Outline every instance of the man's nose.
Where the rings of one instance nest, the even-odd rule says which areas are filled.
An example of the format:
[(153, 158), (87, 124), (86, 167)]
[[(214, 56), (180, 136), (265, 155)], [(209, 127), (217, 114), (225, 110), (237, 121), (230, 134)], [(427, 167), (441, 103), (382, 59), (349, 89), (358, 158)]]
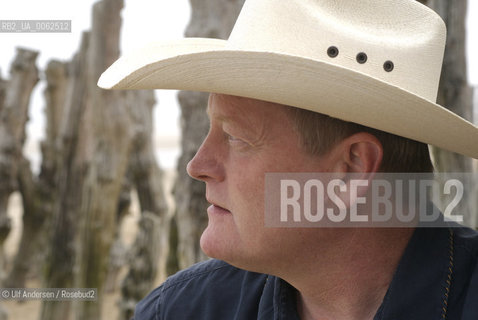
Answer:
[(217, 143), (215, 145), (209, 135), (208, 136), (198, 150), (195, 156), (189, 162), (187, 166), (187, 171), (190, 176), (195, 179), (206, 182), (210, 182), (214, 181), (219, 182), (224, 180), (224, 171), (223, 166), (220, 160), (220, 148)]

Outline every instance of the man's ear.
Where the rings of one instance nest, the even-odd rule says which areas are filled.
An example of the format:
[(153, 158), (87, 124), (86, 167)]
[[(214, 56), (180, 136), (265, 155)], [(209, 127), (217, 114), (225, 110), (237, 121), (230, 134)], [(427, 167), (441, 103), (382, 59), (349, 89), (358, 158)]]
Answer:
[(341, 192), (339, 196), (347, 208), (351, 208), (353, 204), (357, 203), (358, 199), (366, 195), (373, 179), (380, 168), (382, 162), (383, 152), (383, 147), (379, 140), (370, 133), (361, 132), (348, 137), (343, 140), (334, 148), (333, 153), (335, 157), (335, 169), (343, 175), (339, 178), (344, 182), (344, 192)]
[(383, 156), (383, 147), (379, 140), (374, 135), (364, 132), (360, 132), (348, 137), (340, 142), (340, 146), (343, 162), (346, 166), (349, 173), (368, 173), (377, 172), (380, 168)]

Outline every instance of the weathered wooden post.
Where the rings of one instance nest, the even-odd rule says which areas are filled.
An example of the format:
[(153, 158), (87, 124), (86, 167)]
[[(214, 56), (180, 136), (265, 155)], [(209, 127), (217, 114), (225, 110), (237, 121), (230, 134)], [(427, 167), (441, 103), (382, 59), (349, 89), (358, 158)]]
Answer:
[(53, 205), (57, 194), (56, 187), (56, 170), (57, 166), (56, 159), (56, 141), (58, 137), (60, 121), (64, 106), (67, 80), (67, 64), (57, 61), (51, 61), (45, 71), (47, 84), (44, 94), (47, 103), (45, 108), (46, 116), (46, 126), (47, 130), (46, 137), (41, 146), (42, 152), (42, 163), (39, 177), (35, 178), (31, 171), (29, 161), (23, 158), (19, 161), (18, 174), (18, 180), (19, 190), (22, 196), (23, 210), (23, 231), (19, 249), (14, 259), (13, 266), (5, 282), (5, 287), (15, 287), (20, 288), (25, 287), (25, 280), (28, 273), (39, 274), (45, 255), (44, 248), (48, 245), (46, 228), (51, 220)]
[[(467, 0), (459, 0), (451, 2), (444, 0), (429, 0), (424, 2), (440, 15), (445, 22), (447, 29), (447, 40), (438, 96), (438, 103), (448, 108), (453, 112), (470, 121), (473, 121), (473, 89), (468, 85), (467, 78), (467, 59), (465, 49), (466, 36), (465, 19), (467, 11)], [(473, 163), (472, 159), (461, 155), (432, 147), (432, 152), (436, 167), (439, 172), (473, 172)], [(474, 186), (472, 181), (465, 181), (465, 190), (464, 201), (460, 202), (456, 210), (465, 214), (464, 218), (466, 224), (474, 227), (478, 227), (478, 216), (476, 213), (478, 206), (478, 187)]]
[[(3, 243), (10, 231), (10, 220), (7, 214), (7, 205), (9, 196), (13, 191), (18, 190), (18, 183), (17, 176), (19, 172), (22, 158), (22, 150), (25, 139), (25, 129), (28, 118), (28, 112), (31, 93), (38, 81), (38, 70), (36, 66), (36, 59), (39, 53), (30, 50), (22, 49), (17, 49), (17, 54), (11, 66), (9, 81), (1, 81), (0, 86), (0, 247)], [(5, 287), (9, 284), (3, 284)]]

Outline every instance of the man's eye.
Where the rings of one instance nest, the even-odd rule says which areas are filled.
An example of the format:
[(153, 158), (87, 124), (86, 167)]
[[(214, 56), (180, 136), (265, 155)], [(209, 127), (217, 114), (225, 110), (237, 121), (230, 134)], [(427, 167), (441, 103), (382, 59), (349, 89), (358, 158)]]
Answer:
[(235, 145), (242, 144), (246, 144), (246, 142), (245, 141), (241, 139), (226, 133), (226, 137), (229, 143)]
[(235, 141), (239, 141), (241, 140), (231, 135), (227, 134), (226, 133), (228, 141), (232, 142)]

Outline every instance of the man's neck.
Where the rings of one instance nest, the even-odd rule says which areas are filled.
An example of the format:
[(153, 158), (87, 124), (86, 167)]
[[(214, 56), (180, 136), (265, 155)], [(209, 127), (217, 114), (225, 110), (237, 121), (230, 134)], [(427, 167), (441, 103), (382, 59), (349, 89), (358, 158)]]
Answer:
[(353, 319), (357, 320), (373, 318), (382, 302), (404, 250), (413, 232), (413, 229), (363, 229), (356, 229), (342, 230), (344, 236), (338, 248), (319, 252), (315, 252), (316, 259), (305, 258), (296, 260), (294, 269), (279, 276), (298, 290), (297, 301), (297, 309), (302, 320), (316, 319)]

